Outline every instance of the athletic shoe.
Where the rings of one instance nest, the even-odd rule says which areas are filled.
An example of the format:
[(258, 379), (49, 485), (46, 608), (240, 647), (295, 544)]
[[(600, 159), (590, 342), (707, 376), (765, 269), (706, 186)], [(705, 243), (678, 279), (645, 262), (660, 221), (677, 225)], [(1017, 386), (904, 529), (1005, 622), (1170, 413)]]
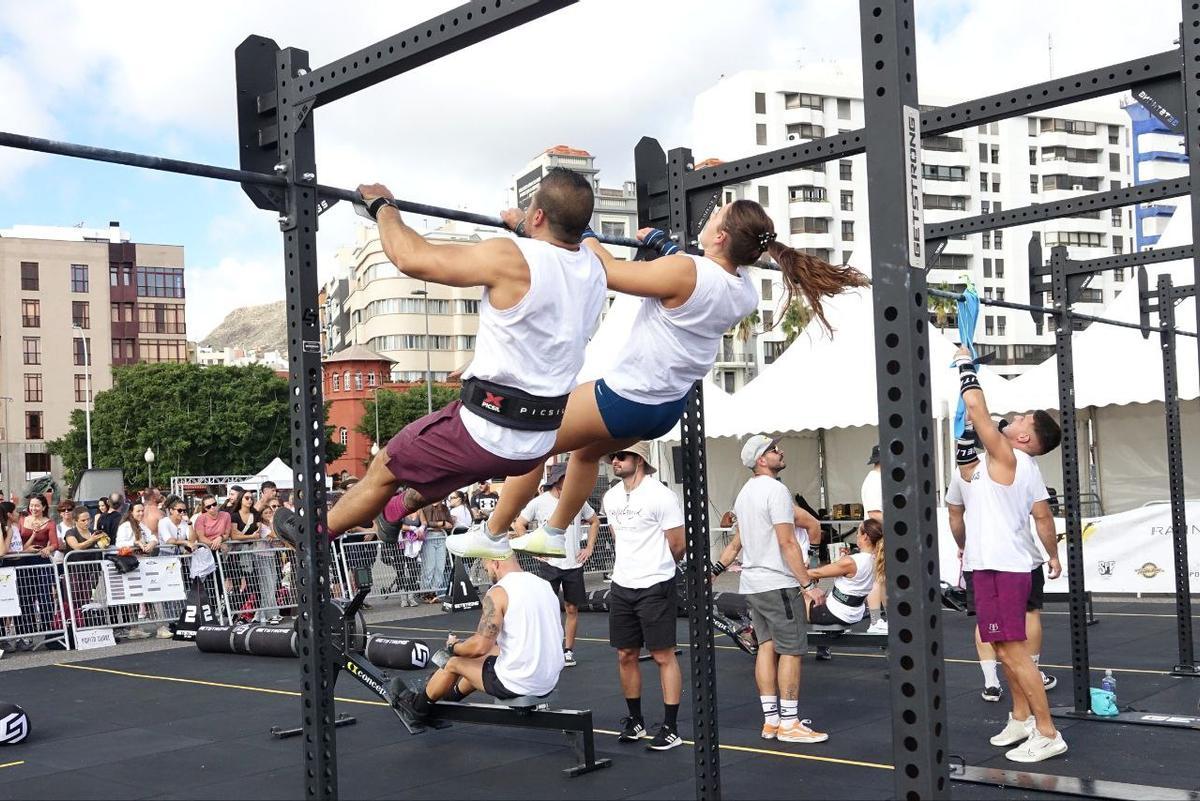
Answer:
[(832, 654), (828, 646), (818, 646), (816, 650), (816, 655), (815, 657), (817, 661), (828, 661), (832, 660)]
[(602, 578), (603, 583), (612, 583), (612, 571), (603, 573)]
[(172, 631), (166, 625), (158, 627), (155, 636), (159, 639), (172, 639), (174, 635)]
[(683, 744), (683, 740), (678, 734), (674, 727), (665, 724), (660, 724), (655, 735), (651, 741), (647, 746), (647, 750), (662, 751), (669, 750)]
[(274, 626), (280, 625), (283, 620), (282, 616), (278, 615), (274, 615), (267, 620), (267, 625)]
[(1053, 738), (1044, 736), (1035, 730), (1031, 736), (1023, 743), (1005, 754), (1006, 758), (1012, 761), (1024, 763), (1039, 762), (1065, 753), (1068, 749), (1067, 745), (1058, 731)]
[(645, 725), (642, 719), (627, 716), (621, 719), (622, 728), (618, 736), (618, 742), (633, 742), (643, 737), (646, 733)]
[(1044, 690), (1048, 691), (1055, 688), (1058, 682), (1056, 677), (1046, 674), (1042, 671), (1041, 676)]
[(782, 722), (776, 734), (776, 739), (781, 742), (796, 743), (806, 743), (810, 744), (824, 742), (829, 739), (829, 734), (812, 730), (809, 726), (811, 720), (806, 719), (797, 721)]
[(511, 547), (515, 550), (524, 552), (534, 556), (565, 557), (565, 534), (551, 534), (544, 525), (521, 536), (510, 539)]
[(300, 536), (300, 516), (295, 512), (282, 506), (275, 513), (272, 522), (272, 531), (280, 538), (294, 547), (298, 547)]
[(127, 635), (129, 640), (140, 639), (148, 639), (151, 635), (142, 629), (138, 628), (132, 628)]
[(568, 667), (577, 665), (573, 649), (564, 649), (564, 666)]
[(428, 718), (428, 714), (419, 712), (417, 708), (417, 692), (411, 689), (406, 688), (395, 694), (394, 706), (398, 712), (416, 722), (421, 722)]
[(865, 633), (869, 634), (878, 634), (887, 635), (889, 631), (887, 620), (880, 618), (879, 620), (869, 626)]
[(996, 687), (985, 687), (981, 694), (982, 700), (989, 702), (999, 702), (1003, 695), (1002, 687)]
[(510, 546), (510, 541), (506, 538), (495, 540), (488, 536), (484, 523), (474, 524), (466, 533), (446, 537), (446, 546), (450, 553), (461, 558), (506, 559), (512, 556), (513, 552)]
[(771, 740), (776, 739), (780, 724), (764, 721), (761, 733), (761, 738), (765, 740)]
[(1036, 732), (1035, 723), (1035, 718), (1031, 716), (1024, 721), (1016, 720), (1010, 713), (1004, 729), (998, 734), (990, 738), (989, 742), (995, 746), (1007, 746), (1016, 744), (1027, 740)]

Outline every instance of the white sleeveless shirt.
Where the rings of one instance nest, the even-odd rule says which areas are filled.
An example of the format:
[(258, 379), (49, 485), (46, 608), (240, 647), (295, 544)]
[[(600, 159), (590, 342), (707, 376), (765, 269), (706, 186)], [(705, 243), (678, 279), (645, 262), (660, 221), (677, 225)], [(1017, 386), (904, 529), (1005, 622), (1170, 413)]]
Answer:
[(521, 695), (545, 695), (554, 689), (565, 663), (562, 644), (563, 636), (558, 598), (548, 582), (529, 572), (513, 572), (506, 575), (496, 584), (508, 594), (508, 603), (497, 642), (500, 652), (495, 664), (496, 675), (506, 688)]
[(644, 298), (629, 337), (604, 381), (611, 389), (626, 400), (647, 404), (660, 404), (678, 400), (686, 395), (696, 381), (702, 378), (712, 369), (723, 336), (733, 325), (757, 308), (758, 294), (746, 269), (739, 267), (735, 276), (710, 259), (691, 255), (696, 265), (696, 285), (690, 297), (680, 307), (668, 309), (656, 298)]
[(964, 571), (987, 570), (1007, 572), (1028, 572), (1044, 562), (1032, 532), (1030, 516), (1034, 502), (1048, 499), (1049, 495), (1036, 462), (1030, 455), (1017, 449), (1015, 477), (1011, 485), (1000, 484), (991, 479), (987, 469), (987, 455), (982, 453), (969, 482), (963, 480), (959, 469), (955, 469), (946, 498), (948, 504), (965, 506), (964, 521), (966, 532), (963, 565)]
[[(583, 364), (586, 345), (597, 328), (606, 297), (606, 275), (600, 260), (585, 246), (574, 252), (539, 240), (515, 239), (530, 269), (530, 287), (524, 296), (511, 308), (500, 310), (491, 305), (487, 288), (483, 289), (474, 357), (462, 378), (476, 377), (512, 387), (537, 396), (552, 397), (568, 394), (576, 385), (576, 377)], [(520, 431), (485, 420), (463, 406), (459, 415), (472, 438), (487, 451), (506, 459), (527, 459), (541, 457), (553, 448), (556, 431)]]
[[(874, 563), (875, 557), (874, 553), (858, 552), (849, 557), (855, 562), (856, 571), (853, 577), (840, 576), (835, 580), (834, 587), (845, 595), (865, 597), (869, 594), (875, 582)], [(848, 623), (855, 623), (862, 620), (866, 607), (865, 602), (857, 606), (849, 606), (843, 603), (831, 593), (826, 595), (826, 604), (830, 612), (838, 618)]]

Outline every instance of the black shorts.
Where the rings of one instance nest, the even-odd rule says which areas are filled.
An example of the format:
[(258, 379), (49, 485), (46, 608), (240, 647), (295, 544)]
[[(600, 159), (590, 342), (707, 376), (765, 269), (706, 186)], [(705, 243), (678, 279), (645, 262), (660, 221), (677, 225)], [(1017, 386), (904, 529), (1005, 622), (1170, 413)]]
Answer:
[(644, 646), (647, 650), (656, 651), (675, 647), (677, 643), (676, 632), (676, 621), (677, 615), (675, 578), (667, 580), (643, 589), (629, 589), (612, 582), (609, 597), (609, 612), (610, 644), (617, 649), (639, 649)]
[[(1039, 565), (1031, 571), (1031, 588), (1026, 610), (1030, 612), (1042, 610), (1044, 605), (1044, 586), (1045, 578), (1043, 566)], [(973, 616), (976, 614), (973, 584), (970, 571), (963, 572), (966, 594), (967, 615)]]
[(833, 614), (825, 604), (811, 606), (809, 613), (809, 624), (819, 626), (850, 626), (854, 624), (840, 619)]
[(486, 693), (497, 699), (509, 699), (519, 697), (519, 694), (510, 691), (498, 678), (495, 671), (495, 665), (498, 655), (490, 655), (484, 661), (482, 667), (482, 678), (483, 688)]
[(573, 569), (565, 570), (538, 560), (535, 569), (537, 575), (549, 583), (556, 594), (560, 593), (564, 602), (578, 608), (587, 602), (587, 596), (584, 579), (584, 571), (582, 566)]

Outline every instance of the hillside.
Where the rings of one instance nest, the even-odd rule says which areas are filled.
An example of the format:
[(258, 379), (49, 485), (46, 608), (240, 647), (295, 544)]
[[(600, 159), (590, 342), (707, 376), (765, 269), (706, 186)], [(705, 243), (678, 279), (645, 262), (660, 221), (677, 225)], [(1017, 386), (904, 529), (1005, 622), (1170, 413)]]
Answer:
[(285, 352), (287, 347), (285, 301), (278, 301), (273, 303), (239, 308), (232, 310), (201, 344), (213, 348), (237, 347), (262, 353), (271, 350)]

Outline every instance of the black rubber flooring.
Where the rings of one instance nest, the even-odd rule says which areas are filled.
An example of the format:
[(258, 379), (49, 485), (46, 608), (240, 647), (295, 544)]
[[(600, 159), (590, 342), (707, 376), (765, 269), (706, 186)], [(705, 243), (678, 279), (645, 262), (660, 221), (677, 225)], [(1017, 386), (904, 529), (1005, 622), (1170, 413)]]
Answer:
[[(204, 654), (186, 648), (3, 673), (0, 698), (22, 704), (34, 727), (27, 743), (0, 749), (0, 799), (97, 798), (294, 799), (304, 795), (300, 740), (275, 740), (267, 733), (272, 725), (294, 726), (299, 722), (298, 662), (291, 660)], [(560, 733), (462, 724), (417, 736), (409, 736), (391, 713), (346, 674), (338, 679), (339, 711), (357, 716), (358, 725), (338, 730), (339, 784), (342, 798), (503, 799), (695, 798), (691, 746), (655, 754), (639, 744), (617, 744), (615, 734), (624, 711), (604, 615), (584, 615), (577, 645), (578, 666), (565, 671), (559, 686), (559, 706), (594, 710), (598, 752), (614, 761), (612, 768), (569, 780), (560, 771), (575, 761)], [(835, 648), (833, 662), (804, 662), (800, 713), (832, 736), (825, 744), (806, 746), (764, 742), (757, 736), (761, 722), (750, 657), (718, 640), (718, 682), (722, 788), (725, 799), (891, 798), (894, 793), (887, 665), (879, 653)], [(1088, 629), (1094, 669), (1114, 668), (1121, 706), (1174, 714), (1199, 715), (1200, 680), (1167, 675), (1176, 658), (1173, 606), (1096, 604), (1101, 623)], [(1186, 789), (1200, 789), (1200, 732), (1084, 721), (1057, 721), (1071, 748), (1066, 756), (1029, 767), (1035, 772)], [(966, 617), (946, 615), (950, 752), (977, 766), (1017, 768), (986, 740), (1002, 726), (1007, 708), (980, 700), (981, 681)], [(1045, 617), (1046, 643), (1043, 663), (1061, 679), (1051, 704), (1071, 704), (1067, 617), (1052, 608)], [(470, 612), (376, 626), (382, 631), (425, 638), (433, 646), (449, 631), (469, 632), (476, 620)], [(1049, 798), (1053, 795), (954, 783), (956, 798)], [(649, 723), (661, 718), (660, 696), (654, 667), (645, 662), (643, 707)], [(691, 714), (686, 679), (680, 730), (688, 738)]]

